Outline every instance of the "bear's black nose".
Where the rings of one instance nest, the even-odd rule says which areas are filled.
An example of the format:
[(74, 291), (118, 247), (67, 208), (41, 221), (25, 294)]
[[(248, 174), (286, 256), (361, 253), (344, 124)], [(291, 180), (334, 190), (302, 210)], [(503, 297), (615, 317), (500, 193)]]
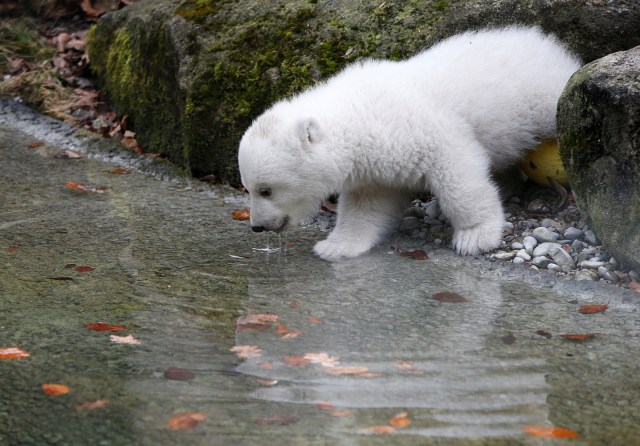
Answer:
[(262, 226), (253, 226), (251, 227), (253, 232), (262, 232), (266, 229)]

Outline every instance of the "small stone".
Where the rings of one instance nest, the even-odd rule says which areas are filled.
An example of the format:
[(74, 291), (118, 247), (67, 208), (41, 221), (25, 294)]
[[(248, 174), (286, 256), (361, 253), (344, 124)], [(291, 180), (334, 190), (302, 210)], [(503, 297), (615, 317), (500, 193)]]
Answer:
[(538, 227), (533, 230), (533, 236), (537, 241), (542, 243), (547, 242), (556, 242), (558, 238), (556, 234), (552, 231), (545, 227)]
[(575, 274), (575, 280), (578, 281), (594, 281), (599, 279), (599, 278), (598, 274), (593, 271), (589, 270), (578, 270)]
[(553, 247), (549, 250), (549, 254), (556, 264), (557, 264), (561, 267), (567, 266), (572, 269), (575, 269), (575, 262), (571, 257), (569, 253), (568, 253), (561, 247), (557, 248)]
[(605, 263), (600, 261), (586, 260), (581, 262), (578, 265), (580, 268), (587, 269), (597, 270), (599, 267), (604, 265)]
[(552, 261), (546, 257), (543, 256), (533, 257), (532, 264), (535, 266), (539, 268), (547, 268), (548, 265), (552, 263)]
[(533, 249), (537, 246), (538, 242), (535, 238), (531, 236), (528, 236), (523, 239), (523, 244), (526, 251), (530, 256), (533, 252)]
[(584, 237), (585, 241), (591, 245), (597, 245), (598, 241), (595, 235), (594, 231), (589, 229), (590, 230), (585, 231), (584, 233)]
[(568, 266), (564, 265), (566, 266), (562, 266), (562, 270), (563, 272), (568, 274), (569, 273), (572, 271), (572, 268)]
[(559, 265), (554, 263), (550, 263), (547, 265), (547, 269), (554, 272), (562, 272), (562, 267)]
[(525, 220), (517, 222), (517, 227), (520, 231), (524, 231), (535, 227), (535, 223), (533, 221), (529, 220)]
[(513, 242), (511, 245), (511, 247), (512, 249), (517, 251), (523, 249), (524, 249), (524, 245), (522, 243), (518, 242)]
[(518, 256), (519, 257), (515, 257), (512, 262), (515, 264), (522, 264), (526, 261), (523, 258)]
[(583, 242), (579, 240), (575, 240), (571, 245), (572, 251), (579, 253), (583, 250), (585, 246)]
[(609, 262), (614, 268), (618, 266), (618, 264), (617, 260), (613, 257), (612, 256), (609, 260)]
[(548, 212), (549, 210), (548, 206), (540, 199), (536, 199), (532, 201), (527, 205), (527, 210), (528, 212), (537, 213), (541, 213)]
[(637, 271), (633, 270), (630, 270), (628, 273), (628, 274), (632, 279), (637, 281), (640, 280), (640, 275)]
[(583, 236), (583, 232), (581, 230), (574, 227), (570, 227), (565, 230), (564, 235), (565, 238), (571, 240), (576, 240), (581, 237)]
[(510, 252), (499, 252), (491, 255), (492, 260), (493, 259), (502, 260), (512, 260), (515, 256), (516, 258), (516, 253), (512, 251)]
[(557, 248), (561, 249), (561, 245), (557, 243), (549, 242), (545, 242), (540, 244), (534, 249), (532, 253), (533, 257), (547, 256), (552, 248)]
[(425, 215), (431, 219), (438, 219), (441, 213), (439, 205), (437, 200), (433, 200), (429, 202), (424, 207), (425, 211)]
[(523, 261), (529, 261), (531, 260), (531, 256), (529, 255), (525, 249), (522, 249), (518, 251), (516, 255), (517, 257), (523, 259)]
[(544, 218), (541, 222), (541, 226), (548, 228), (552, 228), (557, 229), (557, 225), (555, 221), (552, 219), (548, 218)]

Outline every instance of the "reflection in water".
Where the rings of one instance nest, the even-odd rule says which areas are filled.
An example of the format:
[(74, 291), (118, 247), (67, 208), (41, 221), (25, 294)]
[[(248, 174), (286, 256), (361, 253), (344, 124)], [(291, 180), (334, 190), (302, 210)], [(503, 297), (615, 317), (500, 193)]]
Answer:
[[(545, 424), (547, 386), (543, 373), (544, 359), (511, 351), (496, 324), (503, 310), (503, 299), (499, 284), (478, 278), (464, 271), (447, 271), (433, 265), (431, 277), (400, 277), (392, 262), (399, 262), (398, 257), (388, 256), (368, 257), (333, 264), (324, 284), (314, 286), (294, 277), (288, 277), (286, 284), (256, 280), (249, 282), (249, 308), (259, 308), (266, 295), (278, 289), (280, 322), (289, 328), (301, 330), (302, 334), (294, 339), (280, 339), (272, 332), (236, 333), (236, 345), (259, 345), (263, 356), (247, 359), (238, 369), (244, 374), (278, 380), (277, 386), (258, 388), (252, 395), (259, 400), (304, 404), (328, 403), (340, 408), (408, 410), (417, 420), (407, 432), (413, 435), (447, 437), (485, 437), (521, 434), (524, 424)], [(372, 376), (333, 376), (326, 373), (321, 365), (287, 366), (282, 357), (301, 355), (311, 352), (323, 352), (340, 358), (340, 367), (366, 367)], [(443, 291), (453, 291), (466, 297), (467, 303), (441, 303), (431, 299), (431, 294)], [(324, 324), (309, 324), (308, 316), (321, 318)], [(375, 416), (376, 410), (359, 416), (365, 419)], [(345, 429), (339, 420), (332, 425), (334, 429)], [(295, 298), (297, 306), (287, 305)]]

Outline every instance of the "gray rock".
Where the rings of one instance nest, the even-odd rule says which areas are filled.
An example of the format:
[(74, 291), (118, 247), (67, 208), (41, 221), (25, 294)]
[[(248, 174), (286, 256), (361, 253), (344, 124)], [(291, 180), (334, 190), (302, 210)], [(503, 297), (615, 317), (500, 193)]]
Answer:
[(429, 202), (428, 202), (426, 206), (424, 207), (425, 211), (425, 216), (426, 216), (431, 219), (438, 219), (441, 213), (441, 212), (438, 201), (437, 200), (433, 200)]
[(515, 257), (512, 262), (515, 264), (522, 264), (526, 261), (523, 258), (519, 257)]
[(549, 249), (549, 254), (556, 264), (558, 264), (561, 268), (567, 266), (572, 269), (575, 269), (575, 261), (571, 258), (570, 254), (560, 247), (557, 248), (553, 247)]
[(522, 243), (518, 242), (514, 242), (511, 244), (511, 248), (518, 251), (518, 250), (523, 249), (524, 249), (524, 245)]
[(581, 237), (583, 236), (583, 231), (577, 228), (573, 227), (570, 227), (565, 230), (564, 235), (565, 238), (571, 240), (576, 240)]
[(557, 224), (555, 220), (549, 218), (545, 218), (540, 222), (541, 226), (548, 228), (552, 228), (557, 229)]
[(575, 240), (571, 245), (572, 249), (574, 252), (579, 253), (583, 250), (585, 246), (583, 242), (579, 240)]
[(595, 272), (590, 270), (578, 270), (575, 274), (574, 279), (578, 281), (594, 281), (599, 279), (599, 275)]
[(540, 268), (547, 268), (548, 265), (552, 263), (552, 261), (546, 257), (542, 256), (537, 256), (539, 257), (534, 257), (532, 260), (532, 264), (537, 267)]
[(528, 236), (523, 239), (523, 244), (526, 251), (529, 255), (532, 255), (534, 248), (537, 246), (538, 242), (535, 238), (531, 236)]
[(525, 249), (522, 249), (518, 251), (516, 255), (517, 257), (523, 259), (523, 261), (530, 261), (532, 257), (527, 252)]
[(400, 224), (399, 230), (406, 233), (411, 233), (418, 228), (422, 226), (421, 222), (419, 221), (417, 217), (413, 216), (408, 216), (403, 218)]
[[(614, 53), (586, 65), (572, 76), (559, 101), (557, 117), (560, 153), (580, 210), (590, 217), (590, 225), (602, 241), (621, 264), (638, 269), (640, 264), (640, 213), (634, 211), (640, 202), (640, 124), (640, 87), (640, 45), (627, 51)], [(585, 230), (585, 238), (589, 244), (598, 244), (595, 235)]]
[(499, 252), (491, 255), (490, 258), (500, 260), (510, 260), (514, 259), (515, 256), (516, 258), (516, 253), (512, 251), (508, 252)]
[(549, 211), (549, 209), (547, 205), (543, 200), (539, 199), (535, 199), (530, 202), (527, 206), (527, 211), (533, 213), (545, 213)]
[(557, 248), (557, 249), (561, 249), (561, 245), (557, 243), (549, 242), (545, 242), (540, 244), (533, 250), (532, 257), (546, 256), (549, 254), (550, 250)]
[(580, 268), (587, 269), (597, 270), (599, 267), (604, 266), (605, 262), (600, 261), (586, 260), (585, 261), (581, 261), (578, 265)]
[(563, 271), (562, 267), (557, 264), (553, 263), (549, 263), (547, 266), (547, 269), (554, 272), (563, 272)]
[(556, 242), (558, 238), (557, 234), (545, 227), (538, 227), (533, 230), (533, 236), (537, 241), (541, 243), (546, 242)]
[(595, 234), (593, 230), (586, 230), (584, 233), (584, 240), (591, 245), (597, 245), (599, 244)]

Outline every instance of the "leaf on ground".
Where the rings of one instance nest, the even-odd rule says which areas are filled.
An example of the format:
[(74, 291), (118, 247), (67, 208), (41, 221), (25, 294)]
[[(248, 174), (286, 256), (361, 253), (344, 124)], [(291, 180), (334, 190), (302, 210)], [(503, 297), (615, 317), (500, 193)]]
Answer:
[(307, 321), (313, 324), (324, 324), (324, 322), (322, 319), (315, 317), (310, 316), (310, 317), (307, 318)]
[(395, 428), (405, 428), (411, 425), (411, 421), (407, 411), (403, 411), (393, 416), (389, 421), (390, 425)]
[(634, 280), (633, 280), (628, 284), (628, 288), (633, 291), (638, 292), (640, 293), (640, 283)]
[(579, 308), (579, 312), (582, 314), (593, 314), (605, 311), (608, 307), (608, 305), (606, 304), (586, 304), (588, 305), (584, 305)]
[(537, 330), (535, 333), (540, 336), (542, 336), (548, 339), (549, 339), (552, 337), (551, 333), (548, 332), (544, 330)]
[(232, 219), (239, 221), (243, 221), (251, 219), (250, 218), (250, 210), (248, 209), (244, 209), (242, 210), (237, 210), (233, 211), (231, 215)]
[(352, 412), (348, 410), (334, 410), (329, 412), (329, 415), (333, 417), (347, 417), (353, 415), (353, 412)]
[(297, 418), (278, 415), (273, 415), (269, 416), (266, 416), (259, 419), (258, 423), (262, 425), (276, 425), (281, 426), (293, 424), (298, 422), (300, 420)]
[(9, 253), (8, 254), (16, 252), (19, 248), (19, 247), (15, 245), (12, 245), (5, 249), (5, 253)]
[(165, 378), (173, 380), (184, 381), (189, 381), (195, 379), (195, 374), (191, 371), (184, 368), (180, 368), (172, 367), (165, 370), (163, 374)]
[(131, 174), (133, 171), (133, 169), (127, 168), (118, 167), (110, 171), (110, 173), (115, 174)]
[(27, 145), (28, 148), (33, 149), (41, 147), (45, 145), (45, 142), (40, 140), (35, 140)]
[(110, 335), (110, 340), (115, 343), (122, 344), (138, 345), (142, 343), (137, 339), (132, 336), (134, 335), (122, 336), (114, 335)]
[(87, 266), (76, 266), (75, 269), (76, 272), (82, 273), (94, 271), (96, 269), (95, 267)]
[(399, 252), (401, 256), (408, 257), (412, 258), (416, 260), (424, 260), (428, 259), (428, 257), (427, 253), (423, 250), (419, 249), (412, 250), (408, 250), (400, 249)]
[(24, 358), (30, 356), (29, 352), (16, 347), (8, 347), (4, 348), (0, 348), (0, 360), (6, 360)]
[(101, 332), (106, 331), (112, 332), (125, 331), (129, 329), (125, 326), (121, 325), (109, 324), (102, 322), (93, 323), (85, 324), (85, 328), (95, 331)]
[(106, 13), (107, 11), (105, 8), (101, 7), (96, 8), (92, 6), (90, 0), (82, 0), (80, 5), (83, 11), (88, 17), (92, 18), (96, 18)]
[(316, 403), (316, 407), (321, 410), (334, 410), (335, 408), (336, 407), (326, 402)]
[(467, 299), (460, 295), (456, 293), (452, 292), (440, 292), (432, 294), (432, 298), (442, 303), (451, 303), (466, 302)]
[(41, 385), (42, 389), (44, 393), (50, 396), (57, 396), (69, 393), (71, 388), (63, 384), (46, 383)]
[(297, 309), (299, 305), (299, 304), (297, 300), (292, 300), (290, 303), (290, 308), (293, 309)]
[(172, 415), (167, 423), (167, 428), (174, 430), (185, 431), (192, 430), (197, 427), (200, 422), (204, 422), (207, 418), (205, 414), (201, 412), (183, 412)]
[(237, 345), (232, 347), (231, 347), (230, 351), (234, 353), (239, 357), (243, 359), (247, 359), (255, 357), (259, 357), (262, 356), (262, 350), (256, 346), (252, 345)]
[(302, 332), (298, 330), (294, 330), (290, 329), (284, 325), (283, 324), (279, 324), (276, 328), (275, 333), (282, 339), (292, 339), (298, 337)]
[(105, 408), (110, 402), (109, 400), (98, 400), (94, 401), (86, 402), (84, 403), (76, 406), (76, 410), (79, 411), (83, 410), (88, 409), (92, 410)]
[(405, 360), (399, 360), (395, 362), (395, 366), (398, 371), (402, 373), (419, 374), (423, 374), (424, 372), (420, 369), (415, 367), (413, 361)]
[(75, 190), (82, 192), (97, 193), (97, 194), (106, 192), (107, 186), (102, 186), (92, 187), (80, 182), (66, 182), (65, 185), (68, 189)]
[(569, 340), (576, 341), (586, 341), (598, 335), (597, 333), (577, 334), (579, 333), (572, 333), (568, 334), (560, 334), (561, 337)]
[(238, 319), (236, 323), (236, 330), (239, 332), (252, 332), (268, 330), (272, 327), (272, 323), (278, 320), (279, 316), (274, 314), (249, 314)]
[(74, 151), (68, 149), (64, 149), (64, 150), (59, 151), (53, 155), (55, 157), (53, 158), (66, 159), (79, 159), (84, 158), (80, 154)]
[(541, 438), (579, 438), (579, 434), (575, 432), (568, 429), (555, 427), (524, 426), (523, 432), (533, 436)]
[(319, 353), (305, 353), (304, 358), (308, 360), (314, 364), (318, 364), (324, 367), (335, 367), (339, 362), (339, 357), (335, 356), (331, 356), (326, 353), (323, 352)]
[(338, 376), (343, 375), (354, 375), (358, 376), (361, 375), (368, 374), (369, 369), (366, 367), (325, 367), (325, 373)]
[(394, 433), (398, 430), (392, 426), (372, 426), (374, 427), (365, 428), (361, 430), (366, 433), (383, 434), (390, 434)]
[(301, 367), (307, 365), (311, 363), (311, 361), (303, 356), (283, 356), (282, 358), (282, 362), (287, 365), (293, 367)]

